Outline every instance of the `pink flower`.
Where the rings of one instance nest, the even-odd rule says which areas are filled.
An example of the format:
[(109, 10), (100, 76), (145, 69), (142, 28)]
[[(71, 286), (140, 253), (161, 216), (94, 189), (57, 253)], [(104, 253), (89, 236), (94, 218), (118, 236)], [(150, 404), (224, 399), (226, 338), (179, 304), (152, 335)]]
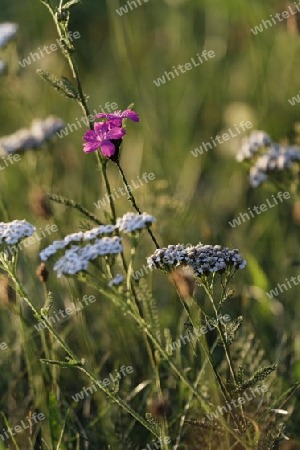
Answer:
[(120, 127), (122, 124), (122, 119), (125, 118), (132, 120), (136, 122), (140, 122), (139, 121), (138, 113), (134, 113), (136, 112), (130, 110), (126, 110), (122, 112), (123, 111), (119, 110), (115, 112), (110, 114), (102, 113), (100, 113), (93, 117), (98, 118), (106, 118), (110, 119), (111, 123), (116, 126)]
[(115, 144), (110, 141), (113, 140), (117, 140), (122, 138), (126, 133), (124, 129), (119, 126), (114, 126), (116, 125), (109, 121), (102, 123), (95, 123), (94, 130), (88, 130), (85, 134), (83, 138), (86, 142), (84, 145), (84, 152), (87, 153), (93, 152), (100, 148), (103, 155), (109, 157), (113, 156), (116, 150)]

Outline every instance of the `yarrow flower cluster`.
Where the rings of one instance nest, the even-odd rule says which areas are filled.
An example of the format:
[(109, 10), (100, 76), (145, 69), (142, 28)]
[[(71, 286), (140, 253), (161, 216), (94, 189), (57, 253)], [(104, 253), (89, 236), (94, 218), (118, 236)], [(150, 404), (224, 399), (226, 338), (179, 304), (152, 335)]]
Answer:
[(94, 240), (96, 238), (100, 235), (113, 233), (117, 226), (111, 225), (101, 225), (85, 232), (74, 233), (67, 235), (64, 239), (59, 241), (55, 241), (50, 245), (46, 248), (40, 252), (40, 257), (42, 261), (46, 261), (49, 257), (53, 255), (59, 250), (66, 248), (71, 242), (88, 241)]
[(15, 220), (8, 223), (0, 222), (0, 245), (4, 242), (8, 245), (13, 245), (19, 242), (22, 238), (31, 236), (35, 232), (36, 228), (25, 220)]
[[(90, 230), (83, 232), (73, 233), (67, 236), (62, 240), (55, 241), (40, 252), (40, 257), (42, 261), (47, 261), (49, 258), (63, 250), (64, 254), (55, 264), (53, 268), (58, 272), (58, 278), (63, 274), (69, 275), (73, 275), (81, 271), (87, 270), (88, 262), (102, 256), (121, 253), (124, 249), (121, 243), (122, 238), (118, 236), (107, 236), (112, 234), (117, 230), (128, 233), (148, 227), (155, 219), (146, 213), (141, 214), (127, 213), (122, 217), (117, 219), (116, 225), (101, 225)], [(111, 281), (112, 285), (121, 284), (121, 275)], [(83, 244), (89, 241), (91, 242), (86, 245)], [(104, 236), (99, 239), (100, 235)]]
[(100, 148), (103, 155), (109, 158), (114, 159), (118, 157), (118, 152), (121, 140), (126, 133), (125, 129), (122, 126), (122, 119), (130, 119), (136, 122), (139, 122), (138, 114), (130, 110), (126, 110), (124, 111), (117, 111), (111, 114), (101, 113), (94, 116), (96, 118), (109, 119), (105, 121), (95, 123), (94, 130), (88, 130), (83, 137), (86, 142), (84, 145), (84, 152), (87, 153), (94, 152)]
[(246, 159), (251, 159), (255, 153), (256, 153), (263, 147), (272, 145), (272, 141), (269, 135), (263, 131), (254, 130), (248, 137), (242, 139), (242, 143), (241, 150), (235, 158), (240, 162)]
[(222, 273), (233, 266), (236, 269), (242, 269), (246, 266), (246, 262), (241, 256), (238, 250), (236, 249), (231, 250), (227, 248), (223, 248), (219, 245), (204, 245), (200, 243), (196, 246), (185, 248), (182, 244), (174, 245), (170, 245), (166, 248), (157, 249), (147, 260), (148, 265), (150, 268), (154, 267), (163, 270), (169, 270), (177, 266), (186, 265), (190, 266), (193, 270), (195, 276), (208, 275), (211, 273)]
[(0, 156), (5, 156), (12, 153), (34, 149), (41, 147), (45, 142), (53, 137), (59, 131), (64, 128), (65, 124), (61, 119), (54, 116), (50, 116), (45, 119), (35, 119), (32, 123), (30, 129), (21, 129), (12, 135), (4, 136), (0, 139)]
[(243, 139), (241, 150), (237, 156), (237, 160), (240, 162), (246, 160), (250, 160), (257, 155), (253, 165), (250, 169), (250, 185), (257, 188), (260, 184), (268, 179), (268, 174), (272, 172), (279, 172), (288, 169), (292, 166), (293, 162), (300, 161), (300, 149), (295, 146), (287, 147), (279, 144), (273, 143), (269, 135), (262, 131), (253, 131), (248, 138)]
[(150, 215), (146, 213), (138, 214), (131, 213), (127, 213), (121, 218), (117, 219), (116, 225), (119, 229), (119, 230), (127, 233), (131, 233), (141, 229), (146, 228), (154, 222), (157, 220)]
[(87, 244), (86, 246), (82, 247), (74, 245), (69, 249), (67, 249), (63, 257), (58, 260), (52, 268), (57, 272), (57, 276), (60, 277), (64, 274), (69, 275), (73, 275), (81, 271), (86, 271), (90, 260), (95, 260), (100, 256), (104, 256), (121, 253), (123, 249), (121, 242), (122, 238), (115, 236), (113, 237), (105, 237), (97, 240), (92, 244)]

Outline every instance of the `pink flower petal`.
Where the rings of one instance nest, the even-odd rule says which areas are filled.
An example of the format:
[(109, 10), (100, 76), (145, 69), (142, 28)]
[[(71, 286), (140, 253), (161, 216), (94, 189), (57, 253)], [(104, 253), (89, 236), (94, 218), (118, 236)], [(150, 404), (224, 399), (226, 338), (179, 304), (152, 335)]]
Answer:
[(95, 141), (93, 142), (88, 142), (84, 144), (84, 148), (83, 149), (85, 153), (88, 153), (93, 152), (100, 148), (100, 142)]
[(93, 130), (89, 130), (84, 134), (83, 139), (86, 140), (91, 141), (96, 139), (96, 134)]
[(133, 112), (135, 111), (130, 110), (126, 110), (122, 113), (123, 117), (125, 117), (136, 122), (139, 122), (139, 117), (138, 113)]
[(102, 144), (101, 145), (101, 151), (104, 156), (111, 157), (113, 155), (114, 155), (116, 149), (115, 148), (114, 144), (109, 141), (107, 141)]
[(96, 122), (94, 125), (94, 129), (96, 133), (102, 133), (107, 131), (108, 129), (108, 123), (106, 122)]
[(109, 139), (118, 139), (122, 138), (125, 134), (126, 132), (123, 128), (115, 127), (106, 133), (106, 138)]

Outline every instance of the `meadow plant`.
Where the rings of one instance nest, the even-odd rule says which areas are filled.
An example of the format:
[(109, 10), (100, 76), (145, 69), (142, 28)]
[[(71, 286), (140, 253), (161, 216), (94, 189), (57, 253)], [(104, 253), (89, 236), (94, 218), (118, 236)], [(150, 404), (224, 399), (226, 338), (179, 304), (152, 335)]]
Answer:
[[(241, 316), (228, 321), (219, 319), (226, 314), (226, 306), (232, 299), (234, 292), (231, 286), (237, 273), (246, 267), (246, 261), (238, 249), (200, 243), (188, 247), (183, 244), (161, 246), (154, 230), (156, 218), (140, 209), (121, 165), (122, 145), (127, 133), (131, 133), (140, 121), (139, 115), (129, 106), (123, 111), (91, 115), (74, 56), (74, 43), (70, 39), (69, 21), (72, 9), (80, 0), (72, 0), (53, 8), (49, 0), (41, 0), (50, 12), (58, 31), (61, 50), (69, 64), (73, 77), (72, 81), (65, 77), (59, 78), (39, 69), (38, 74), (52, 87), (68, 98), (76, 101), (81, 108), (89, 126), (83, 137), (83, 150), (88, 158), (95, 158), (106, 190), (109, 207), (101, 220), (84, 206), (62, 196), (48, 194), (52, 201), (78, 210), (86, 221), (84, 231), (73, 230), (61, 240), (55, 240), (40, 252), (40, 258), (43, 263), (38, 273), (44, 285), (45, 298), (43, 307), (39, 309), (31, 295), (25, 290), (18, 268), (18, 254), (7, 251), (12, 245), (19, 244), (34, 233), (36, 227), (22, 219), (0, 224), (0, 265), (17, 294), (19, 301), (29, 306), (36, 320), (42, 322), (44, 327), (39, 337), (45, 356), (40, 361), (54, 369), (48, 382), (53, 387), (57, 379), (55, 370), (81, 371), (111, 404), (116, 404), (131, 421), (127, 421), (122, 433), (127, 439), (113, 444), (115, 448), (145, 448), (180, 449), (183, 445), (190, 449), (273, 449), (284, 436), (284, 425), (274, 417), (298, 387), (294, 385), (279, 397), (277, 391), (271, 399), (272, 388), (268, 383), (277, 371), (277, 364), (262, 364), (243, 367), (243, 359), (238, 355), (239, 333), (244, 322)], [(127, 376), (114, 379), (112, 383), (99, 382), (99, 372), (68, 343), (68, 338), (47, 319), (51, 316), (54, 300), (47, 288), (47, 269), (51, 263), (58, 277), (70, 281), (76, 280), (91, 288), (114, 309), (114, 314), (124, 317), (124, 328), (129, 321), (136, 327), (149, 363), (149, 380), (142, 380), (126, 392), (134, 367)], [(191, 344), (170, 354), (167, 349), (171, 346), (170, 330), (165, 329), (162, 337), (157, 305), (145, 280), (133, 280), (135, 258), (140, 241), (148, 236), (154, 252), (147, 257), (148, 268), (158, 270), (173, 282), (182, 310), (182, 316), (186, 330), (196, 330), (204, 323), (212, 327), (204, 333), (196, 333)], [(240, 160), (248, 159), (262, 149), (267, 152), (257, 162), (256, 174), (252, 174), (252, 184), (256, 186), (266, 179), (268, 171), (289, 168), (292, 162), (300, 160), (298, 149), (276, 146), (264, 132), (255, 132), (248, 143), (244, 143)], [(84, 430), (78, 425), (80, 413), (77, 396), (74, 404), (69, 399), (68, 410), (62, 421), (60, 431), (52, 441), (44, 436), (44, 428), (41, 424), (40, 443), (34, 448), (73, 448), (77, 425), (80, 432), (79, 448), (88, 448), (89, 433), (93, 431), (93, 422)], [(134, 210), (123, 214), (117, 212), (107, 169), (109, 165), (116, 166), (128, 195), (128, 208)], [(39, 144), (65, 126), (60, 119), (50, 118), (40, 128), (48, 124)], [(1, 144), (8, 154), (23, 148), (20, 143), (11, 149), (12, 138), (4, 137)], [(135, 398), (141, 391), (152, 397), (147, 412), (146, 401), (139, 405)], [(53, 388), (53, 393), (59, 410), (58, 392)], [(247, 390), (258, 394), (249, 398)], [(128, 120), (135, 122), (127, 131)], [(198, 295), (199, 291), (206, 296), (206, 300)], [(263, 381), (265, 389), (259, 390)], [(123, 153), (122, 158), (130, 157)]]
[(45, 143), (53, 138), (57, 132), (64, 128), (65, 124), (61, 119), (50, 115), (47, 119), (35, 119), (32, 123), (30, 129), (21, 129), (9, 136), (3, 136), (0, 140), (0, 154), (9, 158), (14, 153), (42, 147)]
[(292, 178), (295, 183), (298, 179), (300, 155), (300, 148), (294, 145), (290, 146), (274, 143), (268, 134), (263, 131), (253, 131), (249, 137), (243, 139), (241, 148), (236, 158), (238, 162), (248, 161), (251, 165), (249, 178), (251, 187), (257, 187), (272, 177), (273, 182), (282, 182)]
[(0, 24), (0, 49), (6, 47), (6, 46), (10, 40), (14, 37), (16, 33), (18, 28), (17, 24), (6, 22)]
[[(18, 28), (18, 24), (7, 22), (3, 22), (5, 23), (0, 23), (0, 53), (2, 54), (9, 43), (15, 36)], [(0, 75), (4, 74), (6, 70), (7, 66), (7, 62), (0, 59)]]

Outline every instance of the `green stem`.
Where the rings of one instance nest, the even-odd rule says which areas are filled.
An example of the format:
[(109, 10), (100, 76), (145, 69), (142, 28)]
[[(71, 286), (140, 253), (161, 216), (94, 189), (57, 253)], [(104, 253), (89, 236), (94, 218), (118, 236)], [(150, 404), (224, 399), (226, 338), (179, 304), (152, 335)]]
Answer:
[(49, 199), (60, 204), (62, 204), (70, 207), (76, 209), (86, 216), (86, 217), (99, 225), (103, 225), (104, 224), (91, 213), (88, 210), (78, 203), (77, 203), (72, 200), (65, 197), (59, 196), (54, 194), (48, 193), (47, 196)]
[[(128, 183), (124, 173), (119, 163), (120, 162), (116, 162), (118, 169), (122, 178), (122, 180), (126, 188), (127, 193), (128, 191), (129, 199), (130, 201), (135, 210), (140, 214), (142, 214), (142, 213), (137, 205), (130, 186)], [(160, 247), (155, 237), (149, 227), (147, 230), (150, 236), (156, 247), (156, 248), (160, 248)]]
[[(193, 397), (193, 393), (190, 393), (190, 395), (187, 401), (182, 414), (180, 421), (179, 428), (177, 434), (176, 442), (174, 448), (174, 450), (176, 450), (180, 443), (180, 439), (186, 416), (191, 404)], [(198, 374), (194, 383), (194, 387), (196, 388), (197, 387), (204, 372), (206, 366), (210, 359), (206, 357), (202, 366)], [(218, 343), (218, 339), (216, 339), (210, 351), (211, 355), (212, 354)]]
[[(131, 244), (131, 256), (127, 270), (127, 276), (126, 283), (127, 289), (132, 291), (134, 299), (133, 306), (135, 310), (140, 317), (143, 317), (143, 312), (141, 307), (140, 307), (138, 298), (131, 277), (132, 277), (134, 260), (135, 259), (137, 244), (137, 240), (133, 236)], [(152, 349), (151, 344), (147, 335), (143, 331), (143, 337), (149, 357), (150, 363), (154, 373), (156, 374), (157, 368), (154, 358)]]
[[(56, 26), (58, 34), (61, 40), (67, 42), (67, 48), (64, 48), (63, 54), (67, 59), (74, 78), (76, 81), (78, 93), (78, 101), (82, 109), (89, 124), (89, 128), (92, 130), (94, 129), (94, 125), (90, 118), (91, 114), (90, 114), (85, 95), (84, 94), (81, 80), (79, 72), (73, 55), (70, 51), (69, 46), (70, 45), (67, 26), (65, 23), (64, 25), (59, 23), (55, 14), (51, 6), (46, 4), (52, 16)], [(101, 156), (99, 149), (96, 154), (98, 165), (104, 177), (106, 189), (109, 196), (109, 201), (113, 219), (115, 219), (116, 215), (114, 205), (112, 198), (111, 193), (109, 182), (106, 175), (106, 163)]]
[(215, 315), (216, 317), (217, 325), (217, 329), (224, 347), (226, 357), (232, 378), (237, 388), (238, 384), (237, 377), (236, 377), (232, 360), (230, 355), (229, 348), (227, 343), (222, 329), (218, 322), (218, 311), (215, 305), (213, 297), (209, 288), (206, 284), (207, 283), (202, 284), (208, 296), (214, 310)]
[(131, 415), (147, 429), (155, 436), (158, 438), (160, 437), (160, 434), (155, 427), (154, 427), (135, 411), (123, 400), (117, 395), (114, 394), (99, 383), (97, 379), (84, 365), (78, 367), (79, 369), (80, 370), (84, 373), (104, 391), (112, 400), (125, 410)]
[(110, 206), (112, 217), (114, 224), (116, 221), (116, 212), (113, 199), (113, 195), (112, 197), (109, 181), (107, 175), (107, 161), (103, 161), (105, 162), (102, 162), (101, 167), (102, 172), (106, 188)]
[[(116, 395), (100, 383), (98, 384), (97, 379), (70, 348), (61, 338), (55, 330), (42, 314), (38, 310), (25, 292), (19, 280), (14, 272), (3, 262), (3, 268), (7, 271), (13, 282), (19, 295), (29, 306), (32, 310), (35, 316), (43, 320), (47, 329), (48, 329), (51, 335), (56, 339), (72, 360), (69, 365), (67, 361), (66, 363), (60, 365), (67, 367), (71, 365), (76, 367), (84, 373), (94, 382), (100, 387), (102, 391), (121, 407), (129, 413), (147, 429), (157, 437), (160, 437), (159, 433), (155, 428), (136, 412), (124, 401), (117, 395)], [(56, 363), (53, 360), (52, 363)]]
[[(167, 353), (162, 347), (156, 337), (152, 333), (148, 326), (143, 320), (138, 320), (134, 316), (134, 315), (129, 313), (134, 319), (138, 321), (139, 324), (144, 330), (147, 335), (153, 343), (164, 359), (166, 359), (173, 371), (190, 390), (194, 395), (200, 403), (206, 413), (210, 413), (210, 408), (205, 398), (196, 390), (194, 385), (182, 374), (180, 370), (173, 362), (170, 357)], [(242, 444), (245, 445), (242, 441), (239, 435), (233, 430), (229, 426), (221, 417), (220, 421), (223, 427)], [(238, 421), (237, 423), (235, 419), (235, 421), (238, 426)], [(208, 357), (211, 357), (210, 353)]]
[(61, 338), (56, 332), (50, 323), (46, 319), (46, 317), (41, 314), (30, 299), (22, 287), (22, 286), (15, 273), (8, 270), (8, 268), (4, 267), (8, 271), (9, 275), (14, 283), (17, 291), (20, 297), (26, 301), (26, 302), (32, 310), (35, 316), (41, 320), (44, 320), (45, 326), (61, 345), (69, 356), (73, 361), (78, 361), (76, 356), (70, 348)]
[[(201, 335), (200, 340), (200, 342), (201, 346), (204, 351), (206, 357), (210, 364), (220, 388), (224, 398), (226, 402), (229, 402), (231, 398), (229, 393), (226, 388), (218, 372), (216, 367), (211, 353), (207, 347), (207, 344), (203, 335)], [(180, 300), (194, 329), (196, 329), (195, 325), (192, 318), (189, 307), (176, 289)], [(233, 413), (231, 413), (233, 419), (236, 423), (238, 427), (238, 423)], [(197, 300), (193, 299), (194, 303), (196, 303), (199, 309), (199, 306), (196, 301)], [(207, 317), (206, 313), (205, 316)]]
[[(170, 366), (172, 370), (185, 385), (189, 388), (191, 392), (200, 403), (204, 410), (207, 414), (211, 413), (210, 407), (207, 403), (207, 400), (198, 392), (193, 384), (189, 381), (172, 360), (168, 354), (161, 345), (157, 338), (152, 332), (149, 326), (142, 317), (135, 315), (134, 311), (130, 309), (126, 309), (126, 314), (130, 316), (143, 330), (152, 342), (156, 348), (163, 358), (167, 361)], [(118, 307), (121, 307), (124, 311), (124, 299), (119, 293), (107, 290), (98, 285), (96, 285), (92, 282), (87, 282), (95, 288), (102, 294), (109, 299)], [(231, 435), (240, 443), (246, 448), (250, 450), (250, 447), (245, 446), (245, 443), (241, 440), (241, 435), (231, 428), (222, 416), (220, 416), (219, 420), (221, 424), (227, 431)]]
[[(51, 353), (49, 354), (46, 338), (46, 334), (44, 329), (40, 331), (42, 331), (41, 337), (42, 335), (42, 341), (44, 341), (44, 345), (47, 347), (47, 352), (45, 352), (46, 358), (49, 359), (53, 359), (55, 358), (54, 345), (54, 339), (52, 334), (50, 332), (49, 336), (50, 340), (49, 338), (50, 343), (49, 344)], [(57, 399), (57, 367), (53, 365), (51, 369), (52, 381), (52, 388), (55, 393)], [(43, 283), (44, 301), (45, 306), (46, 305), (48, 300), (48, 294), (46, 282), (45, 283)]]
[[(213, 297), (211, 291), (208, 286), (204, 282), (202, 285), (204, 288), (206, 292), (213, 307), (216, 317), (217, 329), (224, 349), (229, 368), (231, 375), (235, 385), (235, 388), (239, 386), (237, 378), (234, 369), (233, 361), (232, 361), (229, 349), (222, 327), (223, 326), (219, 324), (218, 319), (218, 310), (215, 305)], [(242, 419), (245, 423), (244, 417), (243, 406), (239, 404), (239, 408)], [(219, 304), (223, 303), (223, 298), (222, 297)], [(238, 425), (238, 429), (240, 429), (239, 423)]]

